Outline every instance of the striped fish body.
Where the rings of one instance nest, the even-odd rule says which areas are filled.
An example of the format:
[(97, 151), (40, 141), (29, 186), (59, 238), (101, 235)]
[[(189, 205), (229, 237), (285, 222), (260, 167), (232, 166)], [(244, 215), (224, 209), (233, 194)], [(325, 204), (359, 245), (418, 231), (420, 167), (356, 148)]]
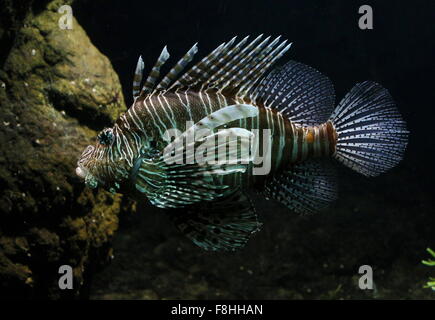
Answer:
[[(240, 98), (234, 95), (230, 96), (216, 90), (197, 91), (189, 90), (169, 91), (151, 94), (143, 99), (138, 99), (125, 116), (116, 124), (126, 132), (132, 131), (141, 136), (141, 141), (151, 140), (155, 142), (155, 149), (161, 149), (169, 142), (163, 139), (167, 130), (172, 129), (177, 129), (183, 132), (187, 130), (186, 124), (195, 123), (217, 111), (231, 105), (248, 104), (255, 106), (258, 110), (258, 116), (228, 122), (224, 128), (243, 128), (251, 131), (258, 129), (258, 141), (263, 141), (263, 130), (268, 128), (270, 135), (270, 168), (268, 175), (252, 175), (253, 164), (243, 173), (238, 172), (231, 175), (222, 176), (222, 183), (231, 185), (244, 187), (261, 186), (267, 177), (310, 158), (325, 157), (332, 156), (335, 150), (337, 134), (331, 121), (319, 125), (307, 126), (292, 122), (275, 109), (265, 106), (261, 99), (255, 101), (248, 98)], [(137, 157), (139, 152), (135, 137), (131, 135), (129, 139), (129, 144)], [(263, 157), (266, 150), (259, 150)]]
[[(144, 61), (139, 57), (133, 82), (134, 105), (112, 126), (101, 131), (95, 144), (86, 148), (78, 161), (76, 172), (90, 188), (102, 186), (114, 192), (125, 190), (141, 198), (146, 198), (154, 205), (166, 209), (177, 228), (197, 245), (206, 250), (234, 250), (243, 246), (260, 225), (254, 206), (245, 190), (252, 187), (268, 199), (276, 200), (293, 211), (302, 214), (318, 211), (336, 199), (336, 176), (327, 158), (332, 158), (366, 176), (375, 176), (393, 167), (401, 160), (407, 143), (408, 131), (388, 91), (378, 84), (370, 81), (356, 84), (336, 107), (333, 85), (329, 79), (316, 70), (299, 62), (289, 61), (281, 67), (270, 68), (291, 46), (278, 37), (273, 40), (259, 36), (249, 43), (246, 37), (237, 44), (234, 38), (218, 47), (185, 72), (184, 71), (197, 51), (196, 43), (160, 81), (160, 69), (170, 56), (165, 46), (148, 77), (142, 82)], [(167, 149), (174, 151), (174, 159), (194, 159), (187, 151), (190, 147), (200, 147), (201, 140), (187, 142), (181, 148), (179, 142), (198, 129), (210, 129), (209, 137), (216, 138), (219, 144), (210, 148), (215, 151), (222, 146), (227, 155), (238, 155), (239, 162), (167, 162)], [(258, 154), (252, 155), (252, 133), (257, 132)], [(168, 131), (176, 129), (183, 134), (172, 139)], [(262, 171), (256, 169), (267, 164), (271, 166)], [(231, 142), (241, 149), (231, 150)], [(220, 137), (228, 138), (220, 143)]]

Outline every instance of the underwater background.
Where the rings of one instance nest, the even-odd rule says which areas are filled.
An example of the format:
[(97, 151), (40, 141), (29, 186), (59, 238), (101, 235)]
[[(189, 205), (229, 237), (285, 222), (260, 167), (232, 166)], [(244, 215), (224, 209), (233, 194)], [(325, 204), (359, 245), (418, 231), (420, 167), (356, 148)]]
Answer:
[[(426, 248), (435, 246), (434, 151), (435, 63), (435, 1), (289, 1), (156, 1), (3, 1), (0, 16), (0, 118), (0, 298), (54, 299), (87, 298), (96, 299), (434, 299), (434, 292), (424, 286), (435, 270), (420, 263), (429, 257)], [(329, 209), (314, 215), (298, 216), (281, 205), (258, 198), (255, 202), (263, 227), (242, 250), (232, 253), (203, 252), (176, 230), (162, 210), (118, 194), (114, 196), (102, 190), (87, 190), (73, 170), (83, 147), (95, 138), (97, 132), (110, 124), (131, 105), (132, 78), (138, 56), (142, 54), (148, 71), (165, 44), (174, 62), (198, 41), (200, 57), (234, 36), (281, 35), (294, 44), (278, 64), (292, 59), (310, 65), (329, 77), (335, 86), (337, 103), (356, 82), (373, 79), (389, 90), (411, 132), (404, 160), (395, 168), (376, 178), (366, 178), (340, 166), (339, 198)], [(60, 290), (58, 286), (58, 267), (66, 264), (74, 268), (74, 290)], [(365, 3), (373, 8), (374, 30), (360, 30), (358, 8)], [(74, 20), (73, 30), (60, 30), (58, 8), (65, 4), (72, 5)], [(358, 268), (363, 265), (373, 266), (374, 290), (360, 290)]]

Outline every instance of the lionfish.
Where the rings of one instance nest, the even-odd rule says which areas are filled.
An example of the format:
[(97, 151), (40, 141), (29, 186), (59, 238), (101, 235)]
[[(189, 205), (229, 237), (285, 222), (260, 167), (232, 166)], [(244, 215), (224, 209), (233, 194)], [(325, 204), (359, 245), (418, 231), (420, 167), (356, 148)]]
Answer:
[[(236, 37), (219, 46), (192, 67), (185, 71), (198, 50), (196, 44), (176, 63), (164, 77), (160, 77), (160, 69), (170, 56), (165, 46), (147, 79), (142, 81), (144, 62), (139, 56), (133, 83), (134, 104), (116, 122), (112, 128), (106, 128), (98, 134), (95, 144), (86, 148), (80, 158), (76, 172), (91, 189), (101, 186), (113, 192), (126, 192), (140, 199), (147, 199), (155, 206), (166, 209), (178, 229), (204, 250), (234, 250), (245, 245), (251, 235), (261, 228), (251, 198), (255, 191), (266, 198), (278, 201), (293, 211), (302, 214), (320, 210), (337, 197), (334, 166), (329, 159), (335, 159), (350, 168), (366, 176), (375, 176), (393, 167), (401, 160), (407, 144), (408, 132), (389, 92), (379, 84), (369, 81), (356, 84), (335, 108), (335, 95), (332, 83), (328, 78), (313, 68), (292, 60), (279, 67), (270, 69), (292, 46), (278, 37), (272, 40), (261, 35), (250, 42), (247, 37), (236, 44)], [(208, 138), (226, 137), (210, 147), (221, 150), (225, 156), (236, 155), (240, 161), (210, 161), (222, 159), (213, 154), (202, 162), (193, 161), (188, 149), (199, 145), (205, 138), (186, 141), (187, 133), (206, 128), (210, 131)], [(264, 174), (255, 174), (260, 152), (269, 155), (270, 169)], [(178, 154), (178, 161), (165, 161), (165, 151), (170, 147)], [(258, 141), (265, 140), (267, 145), (251, 143), (254, 129), (258, 132)], [(176, 137), (170, 137), (165, 133), (172, 128), (184, 133)], [(253, 155), (255, 145), (258, 153)], [(270, 135), (262, 134), (267, 129)]]

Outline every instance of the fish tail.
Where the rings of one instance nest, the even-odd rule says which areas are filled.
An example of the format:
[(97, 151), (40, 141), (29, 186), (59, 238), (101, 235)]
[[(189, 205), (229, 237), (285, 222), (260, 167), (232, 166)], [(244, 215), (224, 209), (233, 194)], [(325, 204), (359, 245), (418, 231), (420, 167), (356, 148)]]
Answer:
[(407, 145), (409, 132), (391, 96), (387, 90), (375, 82), (366, 81), (355, 85), (339, 104), (330, 118), (337, 132), (337, 143), (334, 157), (340, 162), (354, 170), (366, 176), (375, 176), (397, 165), (402, 158)]

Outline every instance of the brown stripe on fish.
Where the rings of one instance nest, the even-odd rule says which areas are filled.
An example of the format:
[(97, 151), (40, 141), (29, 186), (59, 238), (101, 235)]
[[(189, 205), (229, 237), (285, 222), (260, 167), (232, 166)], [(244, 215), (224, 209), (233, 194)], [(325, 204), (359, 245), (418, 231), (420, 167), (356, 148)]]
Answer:
[(272, 144), (271, 151), (271, 170), (272, 172), (276, 171), (279, 167), (281, 162), (281, 157), (283, 145), (281, 139), (284, 139), (282, 128), (282, 115), (280, 118), (280, 113), (275, 110), (277, 109), (271, 109), (266, 107), (266, 111), (268, 114), (268, 120), (269, 124), (268, 126), (271, 135), (271, 139), (270, 143)]
[(314, 133), (313, 152), (313, 156), (316, 157), (318, 157), (322, 155), (321, 152), (321, 148), (320, 131), (321, 131), (319, 126), (315, 126), (313, 127)]
[(142, 79), (142, 75), (140, 74), (135, 74), (133, 80), (133, 90), (134, 92), (138, 92), (140, 89), (140, 83)]
[(306, 157), (309, 157), (314, 155), (314, 151), (315, 133), (315, 128), (313, 127), (308, 127), (305, 132), (304, 141), (307, 147), (307, 153)]
[(335, 128), (334, 130), (332, 123), (328, 122), (317, 126), (312, 126), (304, 128), (304, 143), (308, 148), (307, 155), (302, 157), (302, 159), (309, 157), (327, 156), (331, 155), (335, 152), (336, 138)]
[(320, 126), (319, 129), (319, 135), (320, 151), (320, 155), (326, 155), (328, 146), (327, 145), (327, 138), (326, 140), (327, 134), (325, 126)]
[(286, 118), (284, 118), (280, 112), (276, 112), (276, 115), (278, 119), (278, 137), (279, 153), (277, 154), (276, 163), (277, 167), (282, 167), (282, 161), (283, 151), (285, 147), (286, 139), (286, 125), (285, 127)]
[(264, 146), (262, 142), (263, 140), (263, 130), (261, 129), (268, 128), (268, 114), (264, 105), (259, 105), (258, 108), (259, 108), (258, 119), (258, 130), (259, 128), (258, 135), (258, 142), (259, 140), (258, 153), (259, 155), (263, 155), (264, 152), (263, 147)]
[(295, 130), (295, 126), (288, 119), (283, 117), (284, 118), (285, 132), (285, 142), (283, 152), (283, 156), (282, 161), (284, 166), (288, 166), (291, 162), (295, 139), (294, 140)]
[(303, 158), (303, 148), (304, 142), (303, 144), (304, 132), (304, 128), (300, 126), (296, 127), (297, 136), (296, 141), (297, 148), (297, 152), (295, 161), (296, 163), (300, 162)]
[(325, 125), (327, 130), (328, 135), (329, 147), (328, 153), (329, 155), (333, 155), (336, 151), (336, 147), (338, 138), (338, 135), (336, 130), (332, 122), (331, 121), (327, 121)]
[(140, 86), (142, 79), (143, 74), (144, 64), (143, 60), (141, 56), (139, 56), (135, 71), (135, 74), (133, 80), (133, 98), (135, 98), (139, 95), (140, 91)]

